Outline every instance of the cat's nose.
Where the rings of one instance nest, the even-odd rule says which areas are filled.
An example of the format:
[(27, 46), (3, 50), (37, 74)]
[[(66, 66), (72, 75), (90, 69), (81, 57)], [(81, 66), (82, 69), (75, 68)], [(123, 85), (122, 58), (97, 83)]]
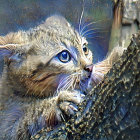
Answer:
[(85, 66), (84, 70), (90, 72), (92, 72), (93, 66), (93, 64)]

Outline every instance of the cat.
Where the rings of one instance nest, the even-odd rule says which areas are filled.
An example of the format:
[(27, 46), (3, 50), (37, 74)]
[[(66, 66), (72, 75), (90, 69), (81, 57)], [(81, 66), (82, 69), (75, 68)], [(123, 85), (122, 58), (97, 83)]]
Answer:
[(93, 62), (92, 52), (87, 48), (88, 44), (87, 40), (77, 32), (63, 16), (54, 15), (47, 18), (46, 21), (34, 28), (32, 28), (27, 31), (19, 31), (14, 33), (10, 33), (5, 36), (0, 36), (0, 58), (4, 58), (5, 63), (3, 73), (0, 82), (0, 139), (5, 140), (20, 140), (18, 139), (28, 140), (33, 135), (43, 128), (45, 128), (49, 131), (59, 124), (63, 121), (67, 121), (77, 110), (77, 105), (83, 101), (85, 97), (85, 93), (100, 82), (116, 60), (121, 54), (117, 49), (103, 61), (94, 65)]

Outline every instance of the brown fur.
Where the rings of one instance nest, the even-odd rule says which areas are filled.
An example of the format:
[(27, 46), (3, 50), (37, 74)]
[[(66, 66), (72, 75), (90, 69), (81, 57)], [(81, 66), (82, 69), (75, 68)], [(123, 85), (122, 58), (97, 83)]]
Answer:
[[(28, 139), (43, 127), (48, 128), (48, 130), (52, 129), (59, 123), (71, 115), (77, 110), (73, 104), (78, 104), (82, 101), (84, 96), (81, 92), (80, 83), (81, 81), (90, 82), (90, 87), (88, 84), (87, 89), (96, 84), (102, 80), (104, 76), (112, 66), (112, 62), (116, 61), (113, 56), (119, 53), (117, 52), (113, 53), (105, 60), (97, 64), (93, 67), (94, 72), (88, 71), (87, 66), (92, 64), (92, 54), (90, 50), (85, 54), (83, 50), (83, 46), (88, 43), (85, 38), (80, 36), (77, 31), (73, 29), (69, 23), (63, 17), (59, 16), (53, 16), (48, 18), (45, 22), (38, 26), (25, 32), (26, 31), (20, 31), (16, 33), (11, 33), (3, 37), (0, 37), (0, 52), (4, 50), (9, 52), (5, 57), (5, 64), (4, 71), (2, 77), (0, 81), (0, 107), (1, 111), (0, 113), (1, 117), (0, 124), (0, 139), (15, 140), (24, 139)], [(59, 62), (57, 58), (58, 54), (64, 50), (68, 50), (71, 54), (72, 59), (70, 62), (66, 63)], [(88, 81), (84, 80), (91, 76)], [(93, 77), (96, 75), (96, 78)]]

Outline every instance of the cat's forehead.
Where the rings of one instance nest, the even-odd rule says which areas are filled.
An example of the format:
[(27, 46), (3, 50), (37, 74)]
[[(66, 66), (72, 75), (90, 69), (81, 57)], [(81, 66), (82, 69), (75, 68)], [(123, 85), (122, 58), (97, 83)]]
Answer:
[[(57, 52), (58, 54), (58, 51), (62, 51), (66, 47), (71, 47), (71, 46), (76, 48), (77, 50), (78, 48), (78, 52), (82, 51), (82, 48), (83, 44), (87, 44), (87, 42), (85, 38), (80, 36), (80, 35), (70, 24), (64, 17), (60, 16), (52, 16), (48, 18), (47, 18), (45, 22), (39, 26), (37, 27), (37, 31), (35, 28), (33, 35), (33, 43), (37, 45), (37, 46), (41, 46), (39, 48), (41, 49), (39, 49), (42, 53), (42, 49), (44, 52), (46, 49), (50, 51), (48, 52), (53, 52), (51, 53), (52, 55), (50, 56), (56, 55)], [(63, 44), (65, 45), (62, 45)], [(37, 48), (38, 50), (38, 47)]]
[(46, 19), (45, 23), (40, 26), (39, 28), (43, 29), (46, 34), (47, 38), (45, 39), (52, 39), (60, 41), (60, 40), (67, 41), (64, 43), (70, 42), (68, 43), (73, 43), (73, 45), (82, 44), (87, 41), (86, 40), (86, 39), (80, 36), (78, 32), (78, 31), (75, 30), (71, 25), (64, 17), (55, 15), (56, 16), (52, 16)]

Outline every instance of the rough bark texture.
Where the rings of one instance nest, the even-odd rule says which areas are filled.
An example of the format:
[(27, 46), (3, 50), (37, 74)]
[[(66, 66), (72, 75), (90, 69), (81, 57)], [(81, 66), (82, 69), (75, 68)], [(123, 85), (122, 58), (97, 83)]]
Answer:
[(124, 4), (123, 3), (124, 7), (123, 11), (122, 26), (120, 40), (120, 45), (123, 47), (125, 47), (129, 45), (131, 36), (138, 31), (139, 28), (140, 30), (140, 1), (138, 0), (123, 0)]
[(135, 34), (132, 39), (132, 41), (130, 45), (118, 62), (117, 62), (106, 76), (103, 82), (98, 85), (98, 86), (91, 90), (86, 99), (79, 107), (79, 112), (67, 122), (66, 122), (57, 128), (53, 131), (49, 132), (48, 134), (46, 130), (40, 131), (37, 135), (31, 138), (32, 140), (41, 139), (48, 140), (56, 139), (61, 140), (59, 139), (80, 140), (115, 140), (113, 139), (120, 140), (139, 140), (140, 138), (140, 79), (140, 31), (139, 34)]

